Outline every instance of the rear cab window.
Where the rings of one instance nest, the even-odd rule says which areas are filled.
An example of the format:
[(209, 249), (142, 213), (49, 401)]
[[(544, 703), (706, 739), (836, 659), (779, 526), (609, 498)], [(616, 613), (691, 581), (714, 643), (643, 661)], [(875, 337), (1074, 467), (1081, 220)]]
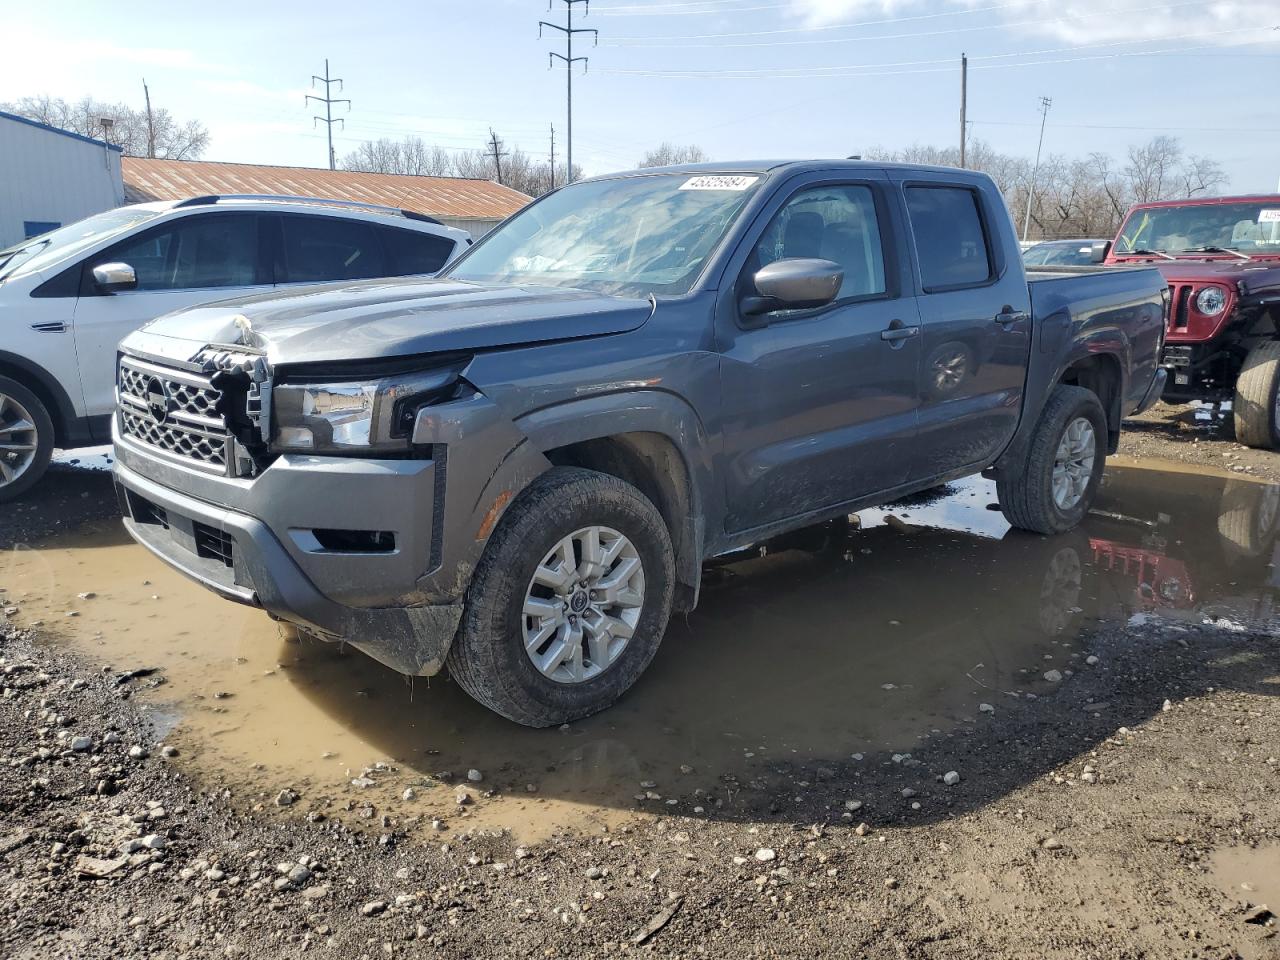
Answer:
[(379, 228), (387, 260), (388, 273), (392, 275), (405, 276), (434, 273), (442, 269), (454, 252), (455, 243), (452, 239), (424, 232), (392, 227)]
[(983, 285), (994, 279), (989, 236), (983, 220), (978, 192), (968, 187), (945, 185), (913, 185), (905, 188), (905, 197), (919, 264), (922, 288), (929, 293)]
[(387, 275), (385, 260), (375, 226), (365, 221), (311, 216), (285, 215), (281, 217), (283, 264), (283, 277), (277, 279), (282, 283), (321, 282), (373, 278)]

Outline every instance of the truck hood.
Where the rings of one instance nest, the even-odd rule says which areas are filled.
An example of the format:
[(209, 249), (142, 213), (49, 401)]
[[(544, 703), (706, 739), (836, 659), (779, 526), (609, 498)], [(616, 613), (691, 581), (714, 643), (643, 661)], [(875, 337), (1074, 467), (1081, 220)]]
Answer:
[(642, 325), (652, 313), (652, 301), (613, 297), (576, 289), (533, 286), (504, 286), (418, 278), (400, 278), (305, 287), (205, 305), (161, 316), (125, 341), (124, 346), (185, 360), (208, 344), (239, 345), (264, 350), (271, 365), (389, 358), (443, 352), (465, 351), (626, 332)]
[(1226, 259), (1182, 258), (1172, 261), (1148, 258), (1117, 258), (1116, 266), (1152, 266), (1158, 268), (1166, 279), (1173, 283), (1188, 282), (1220, 283), (1231, 286), (1240, 281), (1251, 287), (1270, 286), (1280, 282), (1280, 262), (1273, 259), (1256, 259), (1248, 262), (1235, 258)]

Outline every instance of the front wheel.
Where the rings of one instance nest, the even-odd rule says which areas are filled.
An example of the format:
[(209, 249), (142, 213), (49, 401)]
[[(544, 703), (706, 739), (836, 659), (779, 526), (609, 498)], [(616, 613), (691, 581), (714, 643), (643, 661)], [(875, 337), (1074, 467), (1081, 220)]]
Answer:
[(668, 529), (654, 505), (634, 487), (612, 476), (578, 468), (557, 467), (540, 477), (512, 504), (488, 543), (468, 591), (466, 608), (448, 658), (449, 674), (476, 700), (510, 720), (542, 728), (579, 719), (608, 707), (633, 685), (655, 656), (672, 606), (674, 562)]
[(1002, 513), (1013, 526), (1040, 534), (1057, 534), (1071, 529), (1083, 519), (1092, 503), (1105, 465), (1107, 428), (1105, 414), (1096, 394), (1081, 387), (1058, 385), (1052, 391), (1042, 412), (1030, 444), (1028, 458), (1020, 472), (1002, 471), (997, 480), (997, 493)]
[(7, 377), (0, 376), (0, 503), (16, 498), (37, 482), (47, 468), (53, 448), (54, 432), (51, 419), (44, 405), (37, 396), (22, 384)]
[(1255, 346), (1248, 354), (1237, 379), (1232, 410), (1236, 439), (1241, 444), (1258, 449), (1275, 449), (1280, 443), (1280, 341), (1266, 341)]

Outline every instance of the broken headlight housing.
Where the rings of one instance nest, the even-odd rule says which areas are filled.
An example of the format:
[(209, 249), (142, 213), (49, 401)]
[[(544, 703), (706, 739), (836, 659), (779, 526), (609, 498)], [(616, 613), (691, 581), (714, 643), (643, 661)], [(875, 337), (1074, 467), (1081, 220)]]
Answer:
[(293, 373), (284, 377), (272, 386), (272, 452), (329, 455), (397, 454), (409, 451), (417, 411), (424, 405), (454, 398), (462, 385), (459, 364), (424, 371), (416, 371), (379, 377), (321, 380), (314, 374)]

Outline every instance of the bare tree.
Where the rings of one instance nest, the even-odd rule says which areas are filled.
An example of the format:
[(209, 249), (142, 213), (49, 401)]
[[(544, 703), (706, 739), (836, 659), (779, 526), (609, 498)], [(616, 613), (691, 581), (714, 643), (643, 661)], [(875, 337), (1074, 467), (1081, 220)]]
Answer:
[[(149, 148), (147, 114), (124, 103), (106, 103), (87, 97), (75, 102), (47, 96), (38, 96), (3, 105), (5, 111), (52, 126), (94, 138), (103, 138), (102, 118), (110, 118), (113, 122), (109, 137), (110, 142), (121, 147), (127, 156), (147, 157)], [(161, 107), (152, 110), (155, 138), (155, 157), (163, 159), (198, 159), (208, 147), (209, 137), (207, 129), (197, 121), (180, 121), (172, 116), (167, 109)]]
[(698, 163), (708, 161), (708, 156), (702, 148), (696, 145), (676, 145), (664, 140), (658, 147), (647, 152), (637, 165), (641, 168), (646, 168), (688, 163)]
[[(355, 171), (410, 175), (455, 177), (494, 180), (496, 172), (492, 154), (484, 149), (452, 151), (426, 144), (420, 137), (409, 136), (399, 141), (387, 138), (362, 143), (339, 162), (340, 168)], [(502, 156), (502, 178), (505, 185), (531, 196), (541, 196), (552, 188), (551, 164), (537, 160), (516, 146)], [(568, 172), (564, 164), (558, 164), (554, 183), (563, 184)], [(575, 178), (581, 175), (581, 168), (575, 165)]]

